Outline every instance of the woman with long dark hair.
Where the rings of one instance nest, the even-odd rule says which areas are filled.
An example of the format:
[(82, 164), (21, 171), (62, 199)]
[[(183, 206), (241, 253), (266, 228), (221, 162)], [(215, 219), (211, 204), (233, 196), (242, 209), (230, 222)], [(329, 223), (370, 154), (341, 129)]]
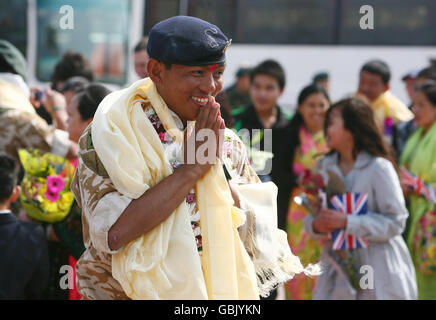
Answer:
[[(367, 194), (367, 213), (359, 215), (347, 215), (334, 209), (321, 209), (316, 216), (308, 216), (305, 220), (305, 229), (313, 238), (324, 239), (321, 260), (324, 265), (324, 273), (318, 278), (313, 295), (313, 299), (417, 299), (417, 292), (415, 270), (406, 245), (402, 237), (408, 215), (398, 176), (392, 156), (388, 150), (376, 125), (372, 109), (358, 98), (340, 100), (327, 111), (325, 123), (325, 135), (331, 152), (318, 163), (319, 170), (333, 174), (343, 182), (344, 193)], [(342, 249), (332, 248), (332, 239), (327, 239), (326, 235), (338, 229), (342, 229), (348, 241), (349, 235), (360, 238), (365, 245), (360, 248)]]
[[(435, 193), (431, 192), (431, 196), (424, 196), (416, 187), (414, 191), (406, 191), (410, 216), (406, 236), (406, 240), (416, 268), (418, 285), (419, 299), (436, 299), (436, 204)], [(436, 82), (431, 81), (423, 84), (417, 88), (412, 109), (415, 115), (414, 122), (419, 128), (409, 137), (399, 163), (426, 184), (428, 188), (436, 189)]]
[[(310, 192), (303, 178), (311, 175), (311, 171), (316, 165), (316, 161), (328, 151), (323, 132), (324, 117), (330, 103), (328, 95), (322, 85), (312, 84), (303, 88), (298, 97), (298, 106), (295, 114), (289, 125), (289, 132), (285, 135), (289, 138), (285, 156), (286, 171), (288, 175), (288, 186), (280, 185), (279, 196), (280, 207), (285, 205), (284, 212), (287, 218), (286, 229), (291, 250), (301, 258), (304, 263), (313, 263), (319, 260), (321, 248), (317, 241), (309, 238), (304, 230), (303, 220), (306, 215), (310, 214), (305, 208), (292, 201), (295, 196), (302, 192)], [(286, 284), (287, 294), (290, 299), (310, 300), (316, 279), (301, 274), (296, 276)]]

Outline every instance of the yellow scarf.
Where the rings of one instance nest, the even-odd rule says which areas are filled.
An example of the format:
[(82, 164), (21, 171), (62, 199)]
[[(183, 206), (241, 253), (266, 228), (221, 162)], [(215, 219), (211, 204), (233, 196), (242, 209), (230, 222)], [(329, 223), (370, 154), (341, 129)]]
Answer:
[[(184, 200), (179, 206), (165, 221), (144, 235), (131, 241), (118, 253), (112, 256), (112, 273), (128, 296), (133, 299), (259, 299), (259, 293), (254, 266), (239, 237), (237, 227), (245, 223), (245, 217), (241, 211), (233, 206), (233, 200), (221, 164), (217, 163), (211, 169), (196, 185), (197, 201), (201, 217), (200, 221), (203, 240), (203, 253), (200, 261), (190, 222), (188, 209)], [(109, 94), (101, 103), (95, 115), (92, 127), (92, 139), (96, 151), (117, 190), (126, 196), (136, 199), (173, 172), (158, 135), (143, 110), (142, 104), (152, 105), (166, 130), (178, 144), (183, 142), (183, 133), (177, 128), (168, 108), (151, 80), (148, 78), (138, 81), (128, 88)]]
[(409, 110), (405, 104), (393, 95), (390, 91), (386, 91), (377, 98), (371, 105), (373, 110), (376, 123), (379, 128), (383, 131), (385, 118), (390, 117), (394, 120), (395, 123), (408, 121), (414, 118), (413, 113)]

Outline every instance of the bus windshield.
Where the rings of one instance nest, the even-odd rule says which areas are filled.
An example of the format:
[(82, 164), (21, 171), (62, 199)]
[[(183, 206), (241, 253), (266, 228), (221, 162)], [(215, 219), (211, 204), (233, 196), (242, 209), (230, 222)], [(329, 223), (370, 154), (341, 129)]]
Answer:
[(69, 50), (80, 52), (89, 59), (97, 81), (116, 84), (124, 84), (127, 79), (127, 69), (128, 38), (130, 5), (130, 1), (108, 0), (75, 0), (70, 7), (64, 7), (65, 2), (57, 0), (38, 0), (37, 5), (37, 48), (36, 75), (39, 81), (49, 81), (55, 66), (65, 52)]

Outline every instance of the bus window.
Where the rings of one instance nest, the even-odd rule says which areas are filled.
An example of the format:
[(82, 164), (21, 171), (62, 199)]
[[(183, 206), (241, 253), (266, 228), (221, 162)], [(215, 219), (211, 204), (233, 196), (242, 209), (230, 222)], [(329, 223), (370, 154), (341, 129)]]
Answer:
[(97, 81), (116, 84), (125, 84), (127, 77), (128, 51), (128, 38), (130, 5), (130, 1), (108, 0), (76, 0), (70, 3), (74, 15), (73, 29), (62, 29), (61, 19), (67, 13), (60, 13), (60, 9), (66, 2), (59, 0), (38, 0), (37, 5), (37, 31), (38, 35), (37, 54), (37, 78), (41, 81), (49, 81), (55, 66), (65, 52), (69, 50), (77, 51), (83, 54), (88, 58), (93, 69)]
[(147, 35), (152, 27), (157, 23), (168, 18), (179, 14), (179, 0), (147, 0), (145, 8), (145, 15), (144, 34)]
[(361, 30), (359, 24), (360, 19), (364, 15), (359, 13), (359, 10), (362, 5), (362, 0), (348, 0), (342, 2), (343, 8), (343, 24), (339, 39), (340, 44), (355, 45), (414, 45), (431, 46), (436, 45), (436, 39), (435, 35), (436, 25), (436, 1), (432, 0), (419, 0), (409, 1), (387, 0), (382, 1), (372, 0), (367, 0), (364, 4), (371, 5), (374, 12), (374, 30)]
[[(236, 29), (236, 15), (237, 11), (238, 1), (230, 0), (225, 0), (215, 1), (207, 0), (205, 1), (189, 1), (188, 6), (188, 15), (197, 17), (203, 19), (212, 23), (218, 26), (224, 34), (225, 34), (234, 41), (234, 32)], [(245, 19), (241, 21), (242, 24), (245, 20)]]
[(15, 1), (0, 1), (0, 38), (6, 40), (10, 42), (19, 49), (24, 56), (28, 55), (27, 54), (27, 45), (26, 47), (27, 39), (27, 0), (19, 0)]
[(334, 41), (334, 23), (336, 11), (335, 1), (315, 0), (271, 0), (267, 1), (261, 0), (237, 0), (236, 28), (231, 36), (235, 43), (274, 44), (332, 44)]

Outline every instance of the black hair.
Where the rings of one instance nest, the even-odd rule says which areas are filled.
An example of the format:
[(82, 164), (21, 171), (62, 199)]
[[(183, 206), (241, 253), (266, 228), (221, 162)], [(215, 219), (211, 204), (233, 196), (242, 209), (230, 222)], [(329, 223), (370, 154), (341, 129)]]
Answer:
[(276, 79), (279, 85), (280, 89), (284, 90), (283, 89), (285, 86), (286, 76), (285, 78), (285, 73), (282, 67), (277, 61), (269, 59), (271, 60), (268, 60), (264, 61), (254, 68), (250, 73), (250, 81), (253, 82), (254, 78), (258, 75), (267, 75), (272, 77)]
[(425, 82), (416, 88), (416, 92), (422, 92), (435, 108), (436, 106), (436, 81), (430, 80)]
[(143, 50), (147, 50), (148, 38), (148, 36), (146, 36), (139, 41), (134, 48), (134, 52), (139, 52)]
[(13, 192), (14, 187), (19, 183), (19, 170), (18, 166), (13, 158), (4, 152), (0, 152), (0, 203), (2, 203), (9, 199)]
[(423, 69), (417, 74), (416, 78), (423, 78), (430, 79), (436, 81), (436, 67), (427, 67)]
[(381, 78), (384, 84), (388, 84), (390, 80), (391, 76), (391, 74), (389, 66), (384, 62), (380, 60), (371, 60), (363, 65), (360, 72), (364, 71), (368, 72), (372, 74), (379, 75)]
[(326, 80), (330, 79), (329, 78), (329, 74), (326, 72), (319, 72), (321, 73), (317, 73), (313, 78), (313, 82), (315, 83), (319, 81)]
[(67, 51), (62, 57), (60, 61), (57, 64), (51, 78), (52, 83), (55, 84), (60, 81), (65, 81), (70, 78), (74, 76), (82, 76), (90, 81), (94, 81), (94, 76), (90, 65), (86, 57), (82, 54), (78, 52), (71, 51)]
[(74, 98), (78, 100), (78, 110), (80, 115), (83, 120), (87, 120), (93, 118), (97, 108), (106, 95), (108, 95), (111, 91), (103, 85), (98, 83), (91, 83), (84, 89), (76, 94)]
[[(288, 163), (293, 163), (295, 154), (297, 148), (301, 143), (299, 135), (299, 131), (301, 126), (304, 122), (303, 118), (297, 109), (293, 117), (288, 126), (288, 131), (287, 135), (289, 138), (289, 143), (286, 148), (289, 150), (288, 155)], [(330, 100), (329, 96), (324, 87), (316, 83), (312, 83), (302, 89), (299, 95), (297, 100), (298, 106), (302, 105), (304, 102), (310, 95), (319, 93), (323, 94), (326, 98), (330, 106)], [(292, 172), (292, 177), (293, 181), (296, 181), (297, 177), (295, 177), (293, 171)], [(293, 170), (291, 168), (288, 170)]]
[(304, 102), (307, 98), (309, 96), (315, 93), (320, 93), (324, 95), (325, 97), (329, 102), (330, 104), (330, 99), (328, 94), (324, 87), (319, 84), (315, 83), (313, 83), (303, 88), (300, 93), (297, 100), (298, 106), (299, 106), (304, 103)]
[[(326, 114), (324, 125), (324, 132), (327, 133), (327, 129), (331, 122), (331, 115), (334, 110), (338, 110), (340, 113), (344, 123), (343, 125), (345, 129), (349, 131), (353, 137), (354, 145), (353, 156), (356, 158), (359, 152), (364, 151), (371, 155), (384, 158), (390, 161), (398, 173), (398, 167), (395, 161), (391, 148), (384, 141), (380, 130), (376, 124), (372, 108), (368, 105), (362, 99), (354, 98), (345, 98), (333, 104), (329, 109)], [(331, 150), (330, 154), (336, 152), (335, 150)]]
[(61, 90), (61, 92), (72, 91), (76, 93), (80, 92), (81, 91), (89, 84), (89, 80), (83, 77), (79, 76), (75, 76), (66, 80), (64, 85)]

